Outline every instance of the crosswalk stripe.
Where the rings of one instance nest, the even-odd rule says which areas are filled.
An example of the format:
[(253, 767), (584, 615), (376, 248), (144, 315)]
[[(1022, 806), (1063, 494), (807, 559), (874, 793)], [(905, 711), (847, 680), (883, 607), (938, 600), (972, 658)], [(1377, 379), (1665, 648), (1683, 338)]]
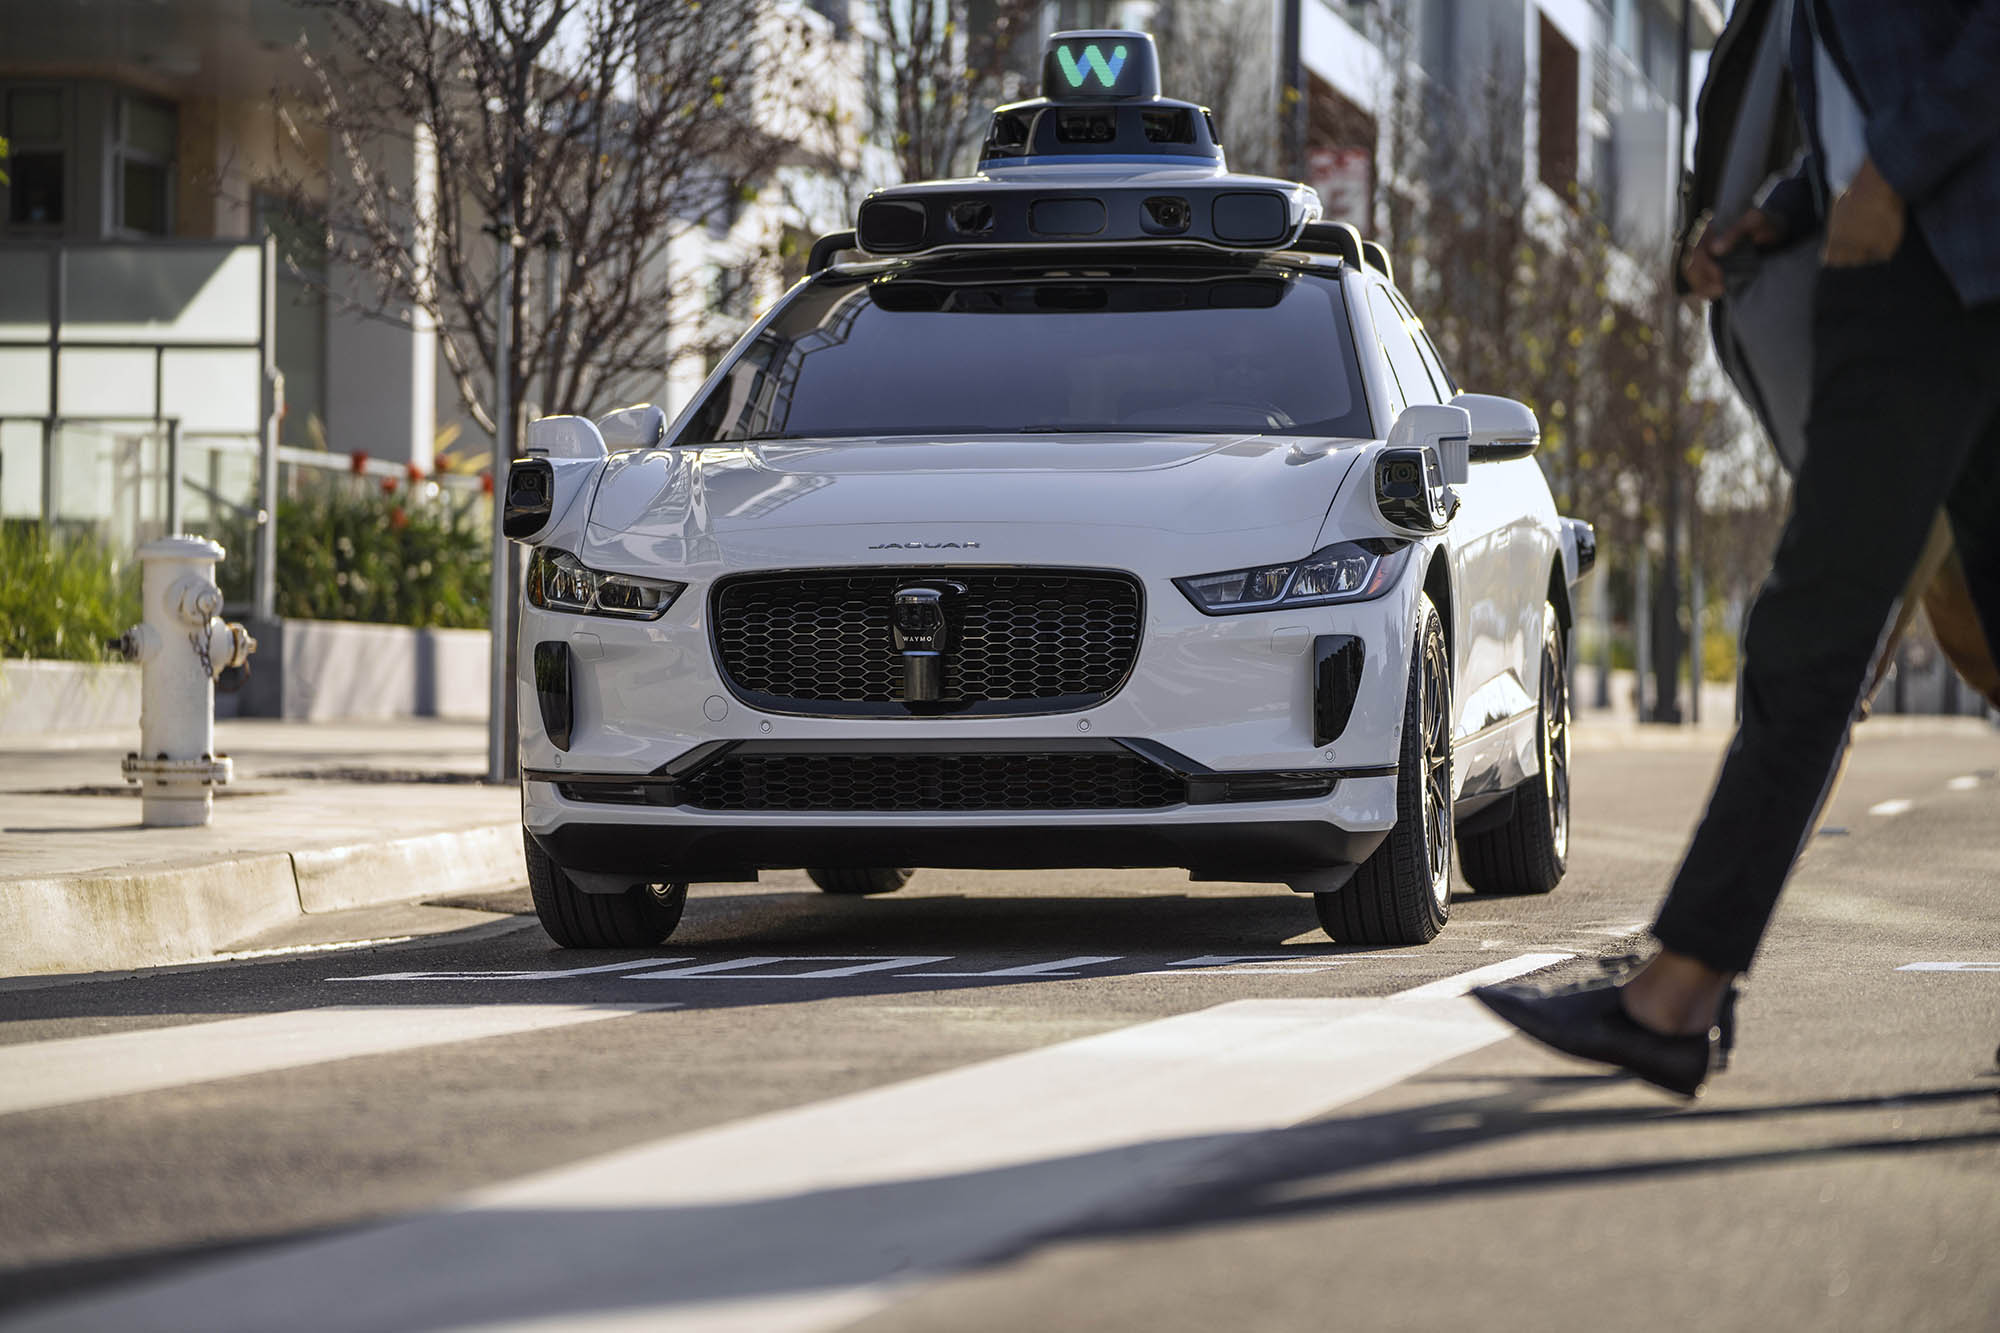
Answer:
[(283, 1012), (154, 1029), (0, 1046), (0, 1114), (41, 1109), (331, 1061), (565, 1026), (676, 1006), (669, 1003), (644, 1004), (530, 1004), (343, 1006)]
[(1243, 1000), (639, 1146), (475, 1193), (457, 1205), (367, 1230), (210, 1266), (167, 1281), (47, 1310), (23, 1329), (265, 1329), (290, 1325), (306, 1310), (321, 1328), (756, 1330), (761, 1333), (830, 1329), (880, 1309), (909, 1288), (1186, 1174), (1252, 1135), (1293, 1125), (1501, 1039), (1510, 1031), (1463, 994), (1473, 985), (1541, 969), (1571, 955), (1529, 954), (1383, 999)]

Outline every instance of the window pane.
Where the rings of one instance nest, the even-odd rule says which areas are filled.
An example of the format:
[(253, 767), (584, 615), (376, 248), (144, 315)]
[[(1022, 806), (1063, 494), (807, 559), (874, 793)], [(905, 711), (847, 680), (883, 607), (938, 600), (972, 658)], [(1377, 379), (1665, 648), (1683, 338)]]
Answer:
[(127, 160), (123, 164), (121, 221), (126, 229), (153, 235), (167, 235), (171, 229), (168, 213), (168, 172), (164, 166)]
[(1286, 272), (1166, 265), (1117, 277), (977, 275), (945, 262), (873, 281), (826, 277), (795, 295), (756, 341), (747, 346), (684, 429), (678, 443), (751, 438), (1128, 431), (1285, 433), (1364, 438), (1370, 429), (1336, 283)]
[(8, 158), (7, 169), (11, 179), (9, 218), (16, 225), (60, 225), (64, 219), (64, 156), (61, 152), (39, 151), (16, 151)]
[(62, 141), (62, 95), (58, 89), (27, 89), (10, 92), (8, 99), (8, 135), (17, 145), (26, 144), (60, 145)]
[(123, 99), (125, 114), (125, 142), (127, 146), (164, 159), (170, 159), (175, 155), (176, 137), (176, 118), (174, 109), (167, 105), (129, 96)]
[(1439, 402), (1439, 398), (1403, 319), (1381, 287), (1373, 285), (1370, 289), (1369, 301), (1377, 332), (1401, 392), (1404, 405)]

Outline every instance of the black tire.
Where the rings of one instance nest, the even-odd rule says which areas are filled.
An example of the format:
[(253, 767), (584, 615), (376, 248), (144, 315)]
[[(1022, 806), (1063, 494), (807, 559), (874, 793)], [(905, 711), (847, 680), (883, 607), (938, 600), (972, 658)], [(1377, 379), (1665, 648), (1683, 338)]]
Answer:
[(1397, 821), (1388, 836), (1341, 890), (1313, 895), (1322, 929), (1335, 941), (1368, 946), (1424, 945), (1436, 937), (1449, 918), (1452, 859), (1451, 788), (1451, 670), (1440, 617), (1427, 595), (1419, 603), (1398, 759)]
[(660, 943), (674, 931), (683, 915), (688, 890), (687, 884), (636, 884), (619, 894), (588, 893), (580, 889), (541, 849), (531, 836), (524, 836), (530, 892), (543, 929), (557, 945), (566, 948), (646, 949)]
[(1553, 606), (1546, 606), (1538, 720), (1541, 774), (1515, 789), (1512, 812), (1504, 823), (1460, 839), (1459, 853), (1464, 876), (1473, 889), (1487, 895), (1538, 895), (1548, 893), (1559, 884), (1566, 870), (1570, 817), (1570, 702), (1562, 631)]
[(823, 869), (808, 869), (809, 878), (825, 893), (844, 896), (861, 896), (885, 894), (897, 891), (908, 883), (914, 872), (907, 868)]

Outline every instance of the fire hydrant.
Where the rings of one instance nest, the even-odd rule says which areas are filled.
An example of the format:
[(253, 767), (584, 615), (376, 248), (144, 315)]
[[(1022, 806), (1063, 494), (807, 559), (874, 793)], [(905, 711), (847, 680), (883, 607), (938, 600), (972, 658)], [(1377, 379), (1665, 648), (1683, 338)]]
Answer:
[(213, 789), (231, 781), (232, 760), (214, 753), (214, 681), (226, 668), (245, 665), (257, 645), (242, 625), (218, 619), (223, 597), (213, 578), (214, 565), (226, 554), (219, 544), (204, 538), (183, 535), (159, 539), (143, 546), (136, 552), (142, 564), (142, 620), (114, 644), (125, 658), (142, 666), (141, 750), (126, 756), (121, 767), (126, 780), (142, 783), (142, 824), (151, 827), (204, 826), (211, 820)]

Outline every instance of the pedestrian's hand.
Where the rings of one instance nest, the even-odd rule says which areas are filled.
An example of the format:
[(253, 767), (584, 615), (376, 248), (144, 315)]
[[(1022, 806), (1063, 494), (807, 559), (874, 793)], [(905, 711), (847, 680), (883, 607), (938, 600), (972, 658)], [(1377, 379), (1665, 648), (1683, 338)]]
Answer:
[(1724, 294), (1724, 275), (1720, 260), (1745, 241), (1760, 249), (1773, 247), (1783, 239), (1783, 229), (1776, 217), (1753, 207), (1726, 227), (1718, 228), (1713, 220), (1705, 227), (1699, 240), (1682, 255), (1682, 271), (1692, 292), (1703, 299), (1714, 300)]
[(1901, 245), (1906, 225), (1906, 206), (1895, 190), (1879, 173), (1871, 158), (1865, 158), (1854, 180), (1836, 200), (1830, 212), (1822, 260), (1828, 268), (1844, 268), (1880, 263), (1892, 257)]

